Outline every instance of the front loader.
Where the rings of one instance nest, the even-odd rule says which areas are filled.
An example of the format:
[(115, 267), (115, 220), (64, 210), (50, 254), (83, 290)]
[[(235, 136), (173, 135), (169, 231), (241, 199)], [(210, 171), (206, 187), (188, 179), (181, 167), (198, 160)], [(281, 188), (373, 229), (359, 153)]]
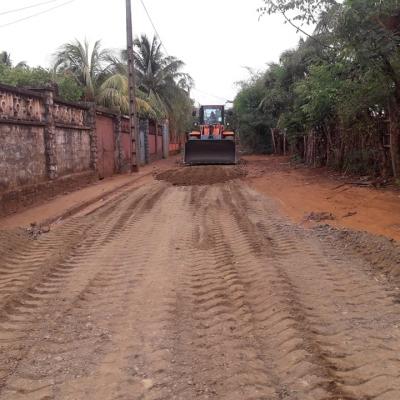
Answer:
[(190, 165), (223, 164), (236, 164), (236, 147), (235, 132), (229, 129), (229, 124), (225, 125), (225, 109), (221, 104), (216, 106), (201, 106), (199, 112), (199, 123), (195, 125), (195, 129), (187, 134), (187, 140), (185, 146), (184, 159), (184, 163)]

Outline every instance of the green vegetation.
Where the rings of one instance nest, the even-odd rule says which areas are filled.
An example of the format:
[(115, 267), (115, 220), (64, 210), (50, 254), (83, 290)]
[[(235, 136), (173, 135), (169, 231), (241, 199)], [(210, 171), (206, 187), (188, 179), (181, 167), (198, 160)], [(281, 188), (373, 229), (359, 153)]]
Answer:
[[(155, 36), (151, 41), (145, 34), (134, 40), (134, 50), (137, 86), (137, 104), (140, 111), (150, 117), (158, 119), (169, 119), (171, 133), (184, 133), (190, 125), (193, 103), (190, 97), (190, 90), (193, 83), (192, 78), (186, 73), (182, 72), (185, 63), (173, 57), (164, 55), (161, 49), (161, 45)], [(107, 79), (101, 84), (98, 99), (100, 103), (110, 107), (119, 107), (122, 112), (128, 112), (128, 105), (127, 59), (125, 51), (121, 51), (118, 56), (108, 55), (108, 60), (111, 73)]]
[(279, 63), (271, 64), (266, 71), (252, 76), (249, 81), (241, 83), (240, 91), (234, 103), (236, 116), (244, 144), (256, 151), (272, 151), (271, 128), (278, 128), (287, 135), (293, 156), (313, 165), (327, 165), (344, 171), (363, 174), (400, 175), (400, 149), (399, 142), (400, 120), (400, 59), (399, 55), (400, 35), (400, 1), (350, 0), (339, 2), (332, 0), (264, 0), (265, 6), (260, 9), (260, 13), (281, 13), (288, 22), (306, 34), (307, 24), (313, 24), (315, 29), (312, 35), (306, 35), (306, 40), (300, 40), (298, 48), (282, 53)]
[(77, 101), (81, 99), (83, 94), (83, 90), (69, 74), (57, 74), (55, 75), (47, 69), (40, 67), (33, 68), (28, 66), (24, 62), (20, 63), (13, 67), (10, 57), (7, 53), (0, 53), (0, 82), (6, 84), (19, 87), (32, 88), (42, 88), (49, 84), (56, 83), (58, 88), (58, 93), (60, 97), (70, 101)]

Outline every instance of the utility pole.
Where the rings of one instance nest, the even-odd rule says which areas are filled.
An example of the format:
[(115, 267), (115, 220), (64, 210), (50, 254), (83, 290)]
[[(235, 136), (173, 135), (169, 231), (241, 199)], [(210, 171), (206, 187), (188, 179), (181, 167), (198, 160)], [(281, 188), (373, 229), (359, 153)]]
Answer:
[(127, 39), (128, 72), (129, 98), (130, 127), (131, 147), (131, 172), (138, 172), (140, 167), (140, 139), (138, 121), (136, 111), (135, 82), (134, 56), (133, 49), (133, 40), (132, 17), (132, 13), (131, 0), (126, 0), (126, 17)]

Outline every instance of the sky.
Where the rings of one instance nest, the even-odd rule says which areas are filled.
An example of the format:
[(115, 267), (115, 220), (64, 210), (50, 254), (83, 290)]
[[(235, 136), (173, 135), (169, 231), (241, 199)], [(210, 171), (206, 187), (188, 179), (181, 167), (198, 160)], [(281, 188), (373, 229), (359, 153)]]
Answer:
[[(256, 9), (264, 4), (262, 0), (143, 0), (168, 53), (186, 62), (185, 70), (195, 79), (195, 87), (191, 94), (199, 104), (221, 104), (233, 100), (238, 89), (237, 82), (249, 78), (248, 67), (256, 71), (264, 69), (269, 62), (278, 61), (281, 53), (285, 50), (296, 46), (300, 37), (294, 28), (285, 23), (282, 17), (278, 15), (260, 17)], [(104, 47), (115, 49), (126, 47), (125, 8), (125, 0), (0, 0), (0, 49), (9, 52), (14, 62), (25, 61), (32, 66), (51, 66), (52, 55), (61, 44), (77, 39), (82, 40), (86, 38), (92, 43), (100, 38)], [(151, 38), (154, 34), (154, 30), (144, 10), (141, 0), (132, 0), (134, 37), (145, 32)], [(42, 6), (11, 13), (5, 12), (45, 2)], [(51, 10), (40, 15), (15, 23), (14, 21), (25, 18), (50, 9)]]

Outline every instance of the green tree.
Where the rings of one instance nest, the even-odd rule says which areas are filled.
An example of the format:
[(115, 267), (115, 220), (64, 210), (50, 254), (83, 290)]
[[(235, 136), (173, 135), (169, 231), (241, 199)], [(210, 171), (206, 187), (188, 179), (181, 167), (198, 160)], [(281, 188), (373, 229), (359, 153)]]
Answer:
[[(377, 0), (346, 0), (342, 2), (331, 0), (264, 0), (265, 6), (260, 9), (260, 13), (281, 13), (287, 21), (303, 32), (306, 24), (315, 24), (317, 30), (310, 35), (311, 39), (318, 42), (327, 49), (330, 64), (340, 64), (349, 66), (341, 72), (340, 79), (344, 79), (354, 90), (343, 97), (338, 93), (338, 106), (350, 98), (354, 113), (341, 109), (339, 115), (343, 112), (358, 121), (360, 113), (369, 114), (369, 119), (377, 119), (376, 115), (385, 114), (389, 116), (390, 121), (391, 151), (392, 169), (395, 176), (400, 178), (400, 58), (399, 54), (400, 36), (399, 0), (388, 0), (384, 2)], [(366, 104), (358, 94), (363, 93), (370, 103)], [(355, 99), (361, 100), (362, 110), (355, 104)], [(326, 91), (319, 91), (326, 96), (330, 89), (328, 84)], [(311, 103), (306, 103), (305, 109), (311, 110)], [(326, 104), (327, 97), (321, 100), (322, 104)], [(376, 82), (381, 82), (381, 88), (377, 87)]]
[(181, 91), (189, 92), (193, 82), (191, 77), (186, 73), (182, 72), (184, 65), (183, 61), (171, 56), (165, 56), (161, 49), (161, 45), (155, 36), (151, 41), (146, 35), (142, 35), (140, 38), (136, 38), (134, 42), (135, 52), (135, 66), (137, 74), (137, 83), (139, 88), (150, 96), (154, 96), (167, 113), (174, 113), (176, 109), (174, 102), (182, 93)]
[[(99, 104), (116, 110), (124, 114), (129, 114), (129, 96), (127, 75), (125, 74), (116, 73), (107, 78), (100, 87), (97, 100)], [(157, 119), (163, 116), (157, 109), (150, 99), (144, 93), (137, 89), (136, 90), (136, 105), (138, 114), (142, 117)]]
[(239, 131), (241, 143), (247, 151), (252, 151), (264, 153), (273, 151), (271, 142), (270, 129), (276, 125), (276, 117), (271, 113), (266, 113), (260, 106), (265, 99), (265, 74), (252, 73), (250, 78), (246, 81), (240, 82), (239, 85), (240, 90), (234, 101), (234, 110), (236, 122), (236, 127)]
[(343, 10), (336, 30), (336, 34), (342, 44), (344, 57), (353, 57), (360, 69), (371, 71), (373, 75), (380, 75), (382, 83), (390, 95), (386, 106), (390, 120), (391, 149), (392, 169), (396, 178), (400, 178), (400, 75), (399, 68), (400, 62), (399, 49), (400, 42), (399, 19), (398, 15), (400, 4), (399, 0), (388, 0), (384, 2), (376, 0), (346, 0), (343, 5)]
[(0, 63), (0, 82), (6, 84), (19, 87), (32, 88), (42, 88), (48, 85), (56, 85), (58, 88), (58, 95), (65, 100), (73, 101), (77, 101), (81, 100), (83, 92), (82, 90), (73, 77), (66, 74), (58, 74), (54, 75), (50, 70), (40, 67), (33, 68), (26, 65), (22, 67), (22, 66), (11, 67)]
[(55, 74), (66, 73), (73, 77), (82, 88), (84, 92), (84, 100), (91, 101), (95, 100), (100, 86), (109, 72), (109, 65), (108, 61), (111, 53), (109, 50), (101, 49), (101, 41), (96, 41), (92, 48), (86, 39), (83, 43), (76, 39), (75, 41), (62, 45), (54, 55), (54, 65), (53, 67)]
[[(161, 45), (155, 37), (150, 41), (145, 34), (134, 40), (134, 50), (137, 86), (137, 98), (138, 111), (142, 110), (145, 115), (158, 119), (169, 118), (171, 132), (183, 133), (190, 126), (190, 117), (193, 104), (190, 98), (190, 89), (192, 85), (192, 78), (186, 73), (182, 72), (185, 63), (173, 57), (165, 56), (161, 49)], [(126, 51), (122, 51), (119, 56), (112, 55), (108, 57), (110, 75), (103, 83), (100, 88), (99, 100), (103, 105), (118, 107), (123, 111), (127, 110), (128, 104), (127, 62)]]

